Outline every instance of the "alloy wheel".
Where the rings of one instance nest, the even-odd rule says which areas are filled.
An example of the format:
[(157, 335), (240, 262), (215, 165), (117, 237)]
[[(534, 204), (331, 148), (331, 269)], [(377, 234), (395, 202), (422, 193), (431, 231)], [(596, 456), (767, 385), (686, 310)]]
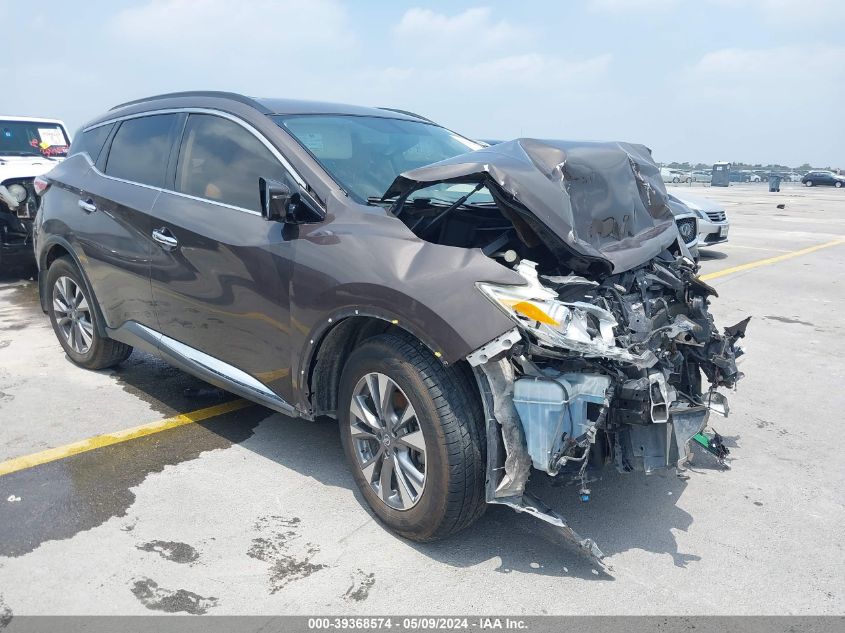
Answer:
[(350, 404), (351, 439), (358, 464), (367, 482), (382, 502), (395, 510), (408, 510), (417, 504), (424, 490), (426, 478), (426, 443), (414, 407), (400, 387), (388, 376), (377, 372), (365, 374), (356, 384)]
[(82, 355), (86, 354), (90, 350), (94, 337), (94, 330), (90, 312), (89, 304), (78, 283), (67, 276), (61, 276), (56, 280), (52, 290), (52, 300), (53, 310), (58, 331), (61, 333), (69, 347), (75, 352)]

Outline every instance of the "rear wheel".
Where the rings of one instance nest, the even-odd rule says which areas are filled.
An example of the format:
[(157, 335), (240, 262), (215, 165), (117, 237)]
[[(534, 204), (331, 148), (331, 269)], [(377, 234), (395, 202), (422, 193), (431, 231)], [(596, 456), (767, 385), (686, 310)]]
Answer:
[(54, 260), (47, 273), (48, 313), (56, 336), (70, 359), (76, 364), (89, 369), (101, 369), (113, 366), (128, 358), (132, 351), (132, 347), (102, 336), (98, 332), (98, 315), (88, 291), (75, 264), (67, 256)]
[(386, 525), (403, 536), (418, 541), (430, 541), (445, 537), (469, 525), (482, 514), (485, 506), (485, 449), (481, 429), (483, 414), (468, 375), (458, 368), (446, 368), (427, 350), (418, 343), (403, 336), (385, 334), (367, 340), (351, 354), (341, 377), (338, 411), (343, 446), (356, 483), (371, 509)]

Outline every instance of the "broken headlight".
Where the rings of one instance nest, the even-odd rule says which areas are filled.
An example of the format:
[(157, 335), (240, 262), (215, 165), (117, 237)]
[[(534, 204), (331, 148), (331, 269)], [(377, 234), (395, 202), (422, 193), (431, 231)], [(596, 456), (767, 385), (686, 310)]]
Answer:
[(540, 284), (534, 263), (523, 259), (514, 269), (528, 282), (520, 286), (505, 286), (487, 283), (477, 283), (479, 290), (501, 309), (523, 330), (532, 334), (541, 346), (564, 349), (590, 357), (601, 357), (630, 362), (645, 367), (653, 365), (657, 360), (652, 353), (634, 354), (616, 344), (614, 329), (618, 323), (610, 312), (592, 304), (581, 302), (561, 302), (554, 291)]
[(25, 187), (19, 184), (13, 184), (6, 187), (9, 193), (19, 204), (25, 201), (28, 195), (27, 191)]

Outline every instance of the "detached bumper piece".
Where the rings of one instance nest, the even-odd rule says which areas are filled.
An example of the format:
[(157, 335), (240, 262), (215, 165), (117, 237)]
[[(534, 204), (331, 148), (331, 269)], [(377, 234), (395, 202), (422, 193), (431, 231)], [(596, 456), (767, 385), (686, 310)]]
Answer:
[(729, 464), (726, 460), (730, 452), (728, 448), (724, 445), (722, 437), (715, 430), (711, 438), (704, 432), (698, 433), (691, 439), (709, 453), (715, 457), (719, 464), (726, 468), (730, 468)]
[(487, 454), (486, 503), (505, 505), (518, 512), (529, 514), (555, 527), (565, 540), (571, 543), (601, 571), (609, 572), (613, 569), (603, 562), (604, 554), (592, 539), (582, 537), (568, 525), (565, 519), (540, 500), (525, 492), (532, 460), (528, 452), (523, 429), (513, 402), (513, 371), (509, 361), (504, 360), (475, 367), (475, 374), (482, 391), (486, 422)]

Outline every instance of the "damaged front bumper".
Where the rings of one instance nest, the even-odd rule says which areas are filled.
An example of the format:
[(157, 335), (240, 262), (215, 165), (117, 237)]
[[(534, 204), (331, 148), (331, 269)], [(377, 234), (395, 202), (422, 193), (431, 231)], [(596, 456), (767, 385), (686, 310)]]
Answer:
[(468, 355), (484, 400), (487, 438), (487, 502), (507, 505), (553, 525), (598, 565), (605, 568), (601, 551), (592, 539), (581, 537), (568, 526), (565, 519), (525, 490), (532, 468), (554, 476), (572, 478), (582, 501), (590, 500), (587, 470), (613, 464), (619, 472), (647, 472), (674, 467), (682, 470), (690, 457), (690, 441), (698, 443), (723, 464), (727, 453), (720, 437), (704, 435), (711, 412), (728, 415), (727, 399), (715, 389), (734, 386), (742, 376), (735, 364), (742, 351), (735, 343), (745, 335), (748, 319), (719, 333), (707, 309), (708, 297), (717, 293), (695, 276), (696, 265), (682, 256), (666, 256), (598, 283), (579, 278), (539, 278), (530, 263), (516, 266), (527, 282), (516, 290), (521, 296), (498, 296), (518, 326)]

